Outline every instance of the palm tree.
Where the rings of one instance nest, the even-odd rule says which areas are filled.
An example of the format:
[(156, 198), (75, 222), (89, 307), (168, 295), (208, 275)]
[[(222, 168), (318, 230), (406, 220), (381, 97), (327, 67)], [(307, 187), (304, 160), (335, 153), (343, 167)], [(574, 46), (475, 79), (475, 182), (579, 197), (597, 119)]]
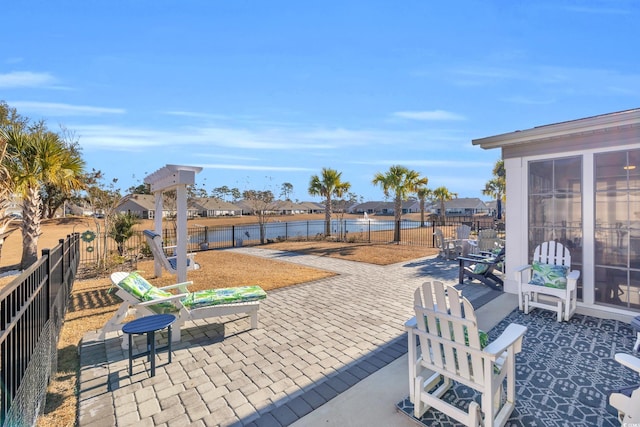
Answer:
[(5, 166), (4, 161), (7, 145), (6, 140), (0, 138), (0, 259), (1, 256), (4, 239), (12, 232), (7, 230), (13, 218), (7, 214), (7, 209), (10, 204), (10, 198), (12, 191), (12, 183), (11, 178), (7, 169)]
[(457, 197), (457, 193), (450, 192), (446, 187), (441, 186), (432, 191), (432, 197), (440, 202), (440, 211), (442, 223), (444, 226), (444, 222), (446, 215), (445, 202)]
[(425, 227), (425, 208), (426, 200), (432, 197), (432, 190), (427, 188), (428, 187), (424, 186), (417, 189), (416, 193), (419, 199), (420, 203), (421, 223), (421, 227)]
[(41, 191), (45, 184), (54, 184), (64, 191), (80, 189), (82, 185), (81, 176), (83, 172), (84, 162), (78, 153), (69, 151), (58, 135), (46, 130), (41, 124), (30, 130), (18, 127), (0, 130), (0, 138), (6, 142), (8, 158), (5, 163), (11, 177), (14, 190), (22, 197), (23, 211), (23, 218), (21, 226), (23, 242), (23, 249), (20, 268), (25, 269), (37, 260), (37, 244), (38, 238), (41, 233), (40, 226), (42, 208)]
[(130, 213), (120, 213), (115, 216), (109, 230), (109, 236), (116, 242), (119, 255), (124, 256), (126, 251), (125, 245), (126, 241), (134, 235), (134, 226), (140, 222), (140, 221), (137, 215)]
[(385, 173), (376, 173), (372, 182), (375, 185), (380, 185), (386, 197), (389, 197), (391, 192), (395, 193), (394, 200), (394, 214), (395, 218), (394, 237), (394, 241), (400, 242), (400, 224), (402, 213), (402, 202), (407, 199), (408, 195), (412, 193), (416, 193), (419, 188), (426, 185), (429, 180), (425, 177), (421, 177), (418, 172), (399, 165), (394, 165)]
[(331, 236), (331, 230), (332, 198), (334, 196), (338, 198), (343, 197), (344, 194), (348, 192), (351, 186), (350, 182), (342, 182), (341, 177), (342, 173), (330, 168), (323, 168), (320, 176), (314, 175), (311, 177), (308, 191), (311, 196), (320, 196), (325, 197), (325, 236)]
[(497, 219), (502, 219), (502, 203), (504, 200), (506, 193), (506, 176), (503, 159), (498, 159), (493, 169), (493, 173), (494, 177), (485, 184), (485, 187), (482, 191), (483, 194), (496, 199), (497, 207)]

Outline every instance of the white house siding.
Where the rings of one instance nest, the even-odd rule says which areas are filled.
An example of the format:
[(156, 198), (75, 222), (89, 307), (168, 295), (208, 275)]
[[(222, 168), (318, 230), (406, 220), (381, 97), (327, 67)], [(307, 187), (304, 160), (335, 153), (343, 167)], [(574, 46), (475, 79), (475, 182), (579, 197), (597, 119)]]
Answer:
[[(579, 156), (582, 162), (582, 256), (583, 262), (581, 266), (582, 297), (578, 306), (585, 312), (596, 310), (609, 313), (611, 317), (635, 315), (637, 310), (599, 304), (594, 300), (595, 290), (595, 268), (594, 263), (596, 250), (595, 213), (594, 157), (598, 153), (640, 149), (640, 109), (626, 112), (546, 126), (475, 140), (473, 145), (480, 145), (484, 148), (502, 148), (502, 154), (505, 164), (507, 186), (506, 191), (507, 209), (509, 213), (506, 217), (506, 264), (505, 291), (513, 293), (517, 292), (517, 285), (515, 279), (515, 271), (518, 266), (528, 263), (530, 257), (528, 205), (528, 187), (529, 163), (535, 161), (557, 159), (569, 156)], [(640, 297), (636, 288), (635, 295), (628, 294), (640, 302)]]

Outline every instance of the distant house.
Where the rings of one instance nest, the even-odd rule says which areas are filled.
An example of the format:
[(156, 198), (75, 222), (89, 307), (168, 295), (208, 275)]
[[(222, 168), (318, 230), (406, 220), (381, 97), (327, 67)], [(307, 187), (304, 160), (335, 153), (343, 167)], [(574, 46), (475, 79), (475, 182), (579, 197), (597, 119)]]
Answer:
[(242, 210), (235, 205), (216, 198), (210, 197), (212, 198), (195, 198), (191, 203), (193, 207), (197, 209), (198, 214), (202, 217), (233, 216), (242, 215)]
[(378, 206), (384, 202), (375, 201), (370, 202), (366, 202), (362, 203), (356, 205), (351, 208), (351, 213), (358, 214), (363, 214), (365, 213), (370, 214), (374, 214), (379, 212)]
[(608, 312), (612, 315), (620, 314), (636, 316), (640, 306), (640, 108), (526, 129), (474, 140), (473, 144), (485, 149), (500, 149), (504, 160), (506, 175), (506, 248), (506, 260), (505, 291), (516, 292), (515, 270), (517, 266), (529, 263), (534, 247), (545, 241), (554, 239), (570, 249), (572, 268), (581, 271), (578, 293), (578, 308)]
[[(472, 216), (478, 214), (488, 214), (489, 209), (483, 201), (478, 198), (458, 198), (447, 201), (444, 203), (446, 215), (451, 216)], [(440, 209), (439, 204), (436, 204), (437, 208), (437, 213), (440, 214)]]
[(130, 194), (124, 198), (122, 202), (117, 206), (116, 211), (122, 213), (129, 213), (137, 216), (142, 219), (153, 219), (155, 216), (155, 204), (153, 195), (139, 194)]
[[(390, 216), (394, 215), (395, 209), (395, 203), (392, 201), (372, 201), (370, 202), (365, 202), (354, 206), (349, 210), (353, 213), (358, 214), (365, 214), (363, 213), (378, 215), (385, 215)], [(419, 201), (414, 200), (402, 201), (402, 214), (420, 212)]]
[(324, 213), (325, 209), (324, 203), (308, 202), (300, 202), (299, 204), (302, 210), (303, 209), (306, 213), (311, 214), (315, 214)]
[(279, 201), (273, 202), (278, 212), (283, 215), (293, 215), (304, 214), (309, 213), (309, 207), (301, 203), (295, 203), (289, 200)]
[(7, 204), (5, 213), (7, 216), (20, 217), (22, 216), (22, 198), (18, 195), (14, 193), (10, 196), (8, 206)]
[[(116, 208), (116, 212), (133, 214), (142, 219), (154, 219), (156, 215), (155, 210), (155, 200), (153, 195), (139, 194), (132, 194), (125, 197), (121, 203)], [(163, 218), (176, 216), (176, 209), (165, 205), (163, 208), (162, 216)], [(186, 217), (191, 218), (198, 216), (198, 208), (192, 205), (189, 205)]]
[[(497, 217), (498, 211), (497, 200), (490, 200), (492, 201), (488, 201), (484, 202), (488, 209), (488, 213), (490, 216)], [(506, 211), (505, 207), (505, 203), (503, 201), (501, 208), (501, 212), (503, 216), (505, 215)]]

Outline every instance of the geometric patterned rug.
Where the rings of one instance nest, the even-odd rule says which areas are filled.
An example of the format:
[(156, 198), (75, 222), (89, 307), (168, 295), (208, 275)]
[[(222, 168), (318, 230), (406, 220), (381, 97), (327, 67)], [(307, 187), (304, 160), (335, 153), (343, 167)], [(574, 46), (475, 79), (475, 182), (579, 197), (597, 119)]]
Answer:
[[(620, 426), (617, 416), (617, 411), (608, 404), (609, 393), (614, 390), (640, 383), (640, 379), (636, 373), (614, 361), (614, 355), (619, 352), (632, 354), (636, 336), (628, 323), (575, 314), (569, 322), (556, 322), (556, 314), (547, 310), (533, 310), (528, 316), (516, 309), (489, 332), (490, 341), (496, 338), (510, 323), (522, 324), (528, 328), (524, 338), (522, 350), (516, 357), (516, 406), (506, 425), (551, 427), (556, 426), (604, 426)], [(459, 426), (456, 421), (433, 409), (428, 410), (419, 421), (413, 415), (413, 405), (407, 397), (396, 405), (399, 411), (426, 426)], [(442, 398), (466, 411), (472, 399), (480, 404), (480, 394), (456, 382)]]

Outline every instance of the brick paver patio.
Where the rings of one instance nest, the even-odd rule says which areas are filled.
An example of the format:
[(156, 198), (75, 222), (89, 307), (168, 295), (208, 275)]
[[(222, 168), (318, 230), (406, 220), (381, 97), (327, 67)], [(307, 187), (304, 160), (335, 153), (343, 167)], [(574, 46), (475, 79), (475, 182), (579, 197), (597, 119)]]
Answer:
[[(155, 378), (149, 378), (145, 358), (134, 362), (134, 375), (129, 377), (127, 353), (120, 348), (120, 338), (114, 335), (103, 341), (97, 339), (97, 333), (86, 334), (81, 347), (81, 368), (79, 386), (79, 426), (184, 426), (286, 426), (317, 408), (369, 375), (406, 353), (406, 334), (402, 325), (412, 314), (412, 293), (423, 281), (434, 279), (453, 284), (457, 282), (458, 262), (428, 258), (386, 266), (379, 266), (315, 256), (252, 248), (240, 248), (232, 250), (252, 255), (271, 257), (337, 272), (339, 276), (269, 292), (268, 298), (261, 304), (259, 329), (249, 330), (249, 319), (241, 316), (220, 317), (187, 325), (182, 334), (182, 342), (175, 344), (172, 363), (167, 365), (166, 353), (160, 354)], [(463, 292), (470, 300), (487, 293), (488, 287), (467, 286)]]

